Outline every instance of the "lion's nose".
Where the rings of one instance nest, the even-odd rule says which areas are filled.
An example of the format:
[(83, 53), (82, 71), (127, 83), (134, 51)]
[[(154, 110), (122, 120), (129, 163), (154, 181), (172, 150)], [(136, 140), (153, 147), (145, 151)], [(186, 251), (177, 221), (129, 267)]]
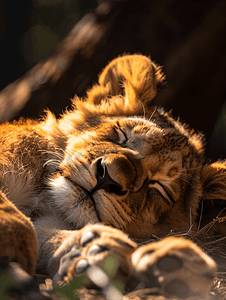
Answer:
[(102, 189), (106, 190), (108, 192), (112, 193), (112, 192), (118, 195), (124, 195), (128, 192), (127, 191), (122, 189), (122, 186), (115, 181), (109, 176), (108, 171), (106, 166), (103, 162), (102, 159), (98, 159), (96, 163), (97, 171), (97, 183), (95, 187), (90, 191), (91, 193), (92, 194), (97, 191), (97, 190)]
[(110, 193), (114, 193), (118, 195), (124, 195), (127, 193), (130, 181), (134, 179), (134, 175), (135, 171), (131, 163), (127, 159), (124, 155), (119, 155), (114, 153), (112, 154), (108, 154), (106, 157), (98, 159), (95, 164), (96, 164), (96, 174), (97, 182), (95, 187), (91, 190), (91, 194), (98, 190), (103, 189)]

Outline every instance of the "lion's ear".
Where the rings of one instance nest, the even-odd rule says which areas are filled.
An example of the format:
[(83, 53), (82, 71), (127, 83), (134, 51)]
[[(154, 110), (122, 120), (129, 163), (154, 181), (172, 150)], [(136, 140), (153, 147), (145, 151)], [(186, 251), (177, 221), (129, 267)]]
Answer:
[(203, 200), (215, 200), (217, 199), (222, 200), (226, 200), (226, 161), (222, 162), (218, 161), (214, 163), (203, 167), (201, 173), (201, 179), (203, 187), (203, 194), (202, 196)]
[(122, 95), (132, 103), (137, 100), (142, 102), (144, 106), (150, 103), (156, 95), (159, 84), (163, 82), (165, 77), (160, 66), (158, 66), (147, 57), (142, 55), (127, 55), (115, 59), (110, 63), (106, 67), (101, 74), (99, 78), (99, 85), (95, 85), (88, 93), (88, 103), (98, 104), (104, 99), (110, 96)]

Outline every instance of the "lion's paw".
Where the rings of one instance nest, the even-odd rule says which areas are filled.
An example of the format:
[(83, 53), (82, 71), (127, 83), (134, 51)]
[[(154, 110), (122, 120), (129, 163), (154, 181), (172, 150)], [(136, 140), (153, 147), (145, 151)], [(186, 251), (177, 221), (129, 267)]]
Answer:
[(26, 272), (27, 272), (31, 275), (33, 275), (35, 271), (36, 260), (38, 255), (38, 243), (36, 233), (33, 225), (29, 218), (22, 213), (8, 200), (4, 194), (0, 190), (0, 256), (0, 261), (9, 263), (12, 262), (16, 262), (20, 264)]
[(156, 287), (164, 293), (182, 298), (186, 298), (192, 296), (198, 296), (206, 298), (211, 287), (216, 271), (216, 265), (213, 260), (191, 241), (181, 238), (171, 237), (139, 247), (125, 234), (119, 230), (109, 227), (101, 225), (89, 225), (78, 231), (72, 234), (58, 250), (54, 258), (59, 261), (58, 266), (58, 270), (54, 277), (53, 282), (58, 283), (67, 281), (73, 277), (88, 270), (90, 266), (95, 265), (100, 266), (110, 254), (114, 254), (117, 258), (118, 268), (114, 279), (119, 280), (125, 284), (127, 291), (131, 291), (137, 288), (149, 288)]
[(133, 271), (133, 267), (130, 258), (137, 246), (128, 236), (121, 231), (113, 228), (102, 225), (88, 225), (79, 231), (71, 235), (66, 241), (57, 251), (54, 256), (53, 262), (59, 261), (58, 265), (59, 267), (53, 279), (54, 284), (63, 281), (67, 281), (76, 275), (84, 272), (92, 265), (98, 265), (100, 266), (107, 257), (112, 254), (117, 257), (117, 261), (119, 266), (117, 274), (124, 283), (127, 280)]
[(146, 287), (158, 287), (167, 293), (167, 294), (176, 296), (180, 298), (186, 298), (192, 296), (201, 296), (202, 298), (206, 298), (213, 283), (216, 272), (216, 265), (214, 261), (197, 246), (192, 242), (183, 238), (169, 237), (157, 242), (155, 242), (138, 248), (132, 255), (132, 262), (136, 276), (144, 282)]

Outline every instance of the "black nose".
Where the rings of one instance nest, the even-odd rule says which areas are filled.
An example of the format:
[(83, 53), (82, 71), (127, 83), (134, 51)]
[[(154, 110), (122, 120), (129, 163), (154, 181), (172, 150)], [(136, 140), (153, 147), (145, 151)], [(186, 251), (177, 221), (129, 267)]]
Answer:
[(98, 159), (96, 162), (96, 168), (97, 172), (96, 175), (97, 179), (97, 183), (96, 186), (89, 192), (92, 194), (98, 190), (103, 189), (110, 193), (114, 193), (118, 195), (124, 195), (128, 192), (126, 190), (122, 190), (122, 186), (115, 181), (110, 177), (108, 173), (107, 168), (102, 159)]

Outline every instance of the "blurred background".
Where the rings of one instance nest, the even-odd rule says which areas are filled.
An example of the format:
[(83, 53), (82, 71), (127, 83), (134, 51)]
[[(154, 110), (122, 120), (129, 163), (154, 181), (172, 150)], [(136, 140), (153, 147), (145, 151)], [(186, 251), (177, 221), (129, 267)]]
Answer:
[(1, 70), (8, 70), (10, 60), (11, 70), (5, 76), (1, 76), (0, 89), (2, 89), (8, 84), (19, 77), (41, 60), (46, 58), (54, 53), (58, 45), (73, 27), (86, 13), (94, 11), (95, 9), (102, 1), (90, 0), (83, 1), (81, 0), (29, 0), (17, 1), (13, 4), (6, 0), (0, 0), (1, 30)]
[(38, 118), (47, 107), (58, 116), (64, 108), (70, 106), (70, 99), (76, 94), (84, 97), (86, 89), (96, 81), (99, 73), (110, 60), (124, 53), (139, 53), (150, 56), (157, 63), (164, 66), (164, 71), (167, 77), (167, 84), (160, 92), (154, 101), (155, 105), (162, 106), (168, 110), (172, 109), (173, 117), (179, 117), (193, 128), (204, 133), (207, 139), (207, 156), (213, 160), (226, 157), (226, 6), (226, 2), (221, 0), (126, 0), (122, 1), (66, 0), (27, 0), (12, 2), (5, 0), (0, 0), (0, 7), (0, 79), (0, 122), (26, 117)]

